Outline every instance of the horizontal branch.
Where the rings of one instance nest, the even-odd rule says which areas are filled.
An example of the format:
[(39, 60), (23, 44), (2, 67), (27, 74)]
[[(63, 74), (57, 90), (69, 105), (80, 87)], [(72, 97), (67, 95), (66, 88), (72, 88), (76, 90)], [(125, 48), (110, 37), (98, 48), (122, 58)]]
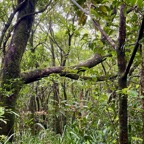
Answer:
[(90, 68), (94, 67), (95, 66), (104, 61), (107, 57), (111, 57), (111, 55), (101, 56), (97, 54), (95, 55), (91, 58), (84, 62), (80, 63), (77, 65), (69, 67), (57, 66), (59, 67), (53, 67), (41, 69), (37, 69), (29, 72), (25, 72), (20, 75), (20, 76), (25, 84), (31, 83), (32, 82), (37, 81), (45, 77), (47, 77), (51, 74), (59, 74), (61, 76), (68, 77), (72, 79), (78, 79), (79, 77), (78, 73), (81, 72), (83, 72)]
[(92, 77), (86, 76), (81, 76), (77, 74), (68, 74), (64, 77), (72, 78), (70, 79), (76, 80), (81, 79), (82, 80), (86, 80), (98, 82), (103, 81), (111, 80), (115, 80), (117, 77), (117, 75), (113, 75), (112, 77), (112, 75), (106, 76), (98, 76), (94, 77), (96, 76)]

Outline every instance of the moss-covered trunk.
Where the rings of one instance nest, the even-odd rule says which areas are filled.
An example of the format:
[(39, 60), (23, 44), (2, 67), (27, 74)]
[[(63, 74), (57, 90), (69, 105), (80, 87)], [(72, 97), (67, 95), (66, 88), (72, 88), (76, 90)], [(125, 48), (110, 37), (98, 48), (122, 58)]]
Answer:
[[(25, 2), (23, 6), (18, 12), (17, 21), (17, 25), (16, 23), (15, 27), (11, 41), (5, 56), (4, 58), (1, 80), (2, 84), (1, 82), (2, 91), (0, 95), (0, 106), (2, 106), (5, 108), (5, 112), (4, 117), (7, 123), (0, 122), (0, 126), (1, 130), (0, 131), (0, 135), (4, 135), (9, 136), (13, 134), (14, 132), (14, 114), (9, 112), (9, 110), (15, 111), (17, 97), (20, 90), (21, 86), (20, 80), (18, 79), (20, 74), (20, 65), (22, 57), (26, 47), (29, 36), (31, 29), (33, 21), (33, 17), (32, 13), (34, 13), (35, 8), (36, 0), (25, 0)], [(24, 1), (22, 0), (18, 0), (18, 5), (22, 2)]]

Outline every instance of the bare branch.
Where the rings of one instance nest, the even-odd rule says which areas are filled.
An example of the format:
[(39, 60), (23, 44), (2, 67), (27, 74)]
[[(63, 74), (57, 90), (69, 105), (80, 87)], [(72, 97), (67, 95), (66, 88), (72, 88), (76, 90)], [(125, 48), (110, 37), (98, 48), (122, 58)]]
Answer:
[(85, 15), (89, 15), (91, 18), (94, 24), (101, 33), (109, 43), (115, 50), (116, 48), (116, 46), (112, 39), (111, 39), (101, 27), (96, 21), (95, 19), (90, 16), (89, 12), (85, 11), (75, 0), (70, 0), (85, 14)]
[(115, 50), (116, 48), (116, 46), (112, 39), (111, 39), (101, 27), (96, 21), (97, 20), (92, 19), (93, 22), (95, 27), (100, 31), (103, 36), (109, 43)]
[(137, 51), (140, 45), (139, 41), (141, 40), (143, 36), (144, 26), (144, 18), (143, 16), (142, 22), (140, 28), (138, 37), (133, 50), (132, 54), (127, 66), (125, 71), (124, 76), (127, 76), (130, 70), (131, 66), (133, 63), (133, 61), (135, 57)]
[(75, 0), (71, 0), (82, 12), (88, 15), (90, 13), (88, 12), (79, 5)]
[(135, 7), (131, 7), (131, 8), (127, 10), (127, 14), (128, 14), (137, 8), (139, 6), (133, 6)]

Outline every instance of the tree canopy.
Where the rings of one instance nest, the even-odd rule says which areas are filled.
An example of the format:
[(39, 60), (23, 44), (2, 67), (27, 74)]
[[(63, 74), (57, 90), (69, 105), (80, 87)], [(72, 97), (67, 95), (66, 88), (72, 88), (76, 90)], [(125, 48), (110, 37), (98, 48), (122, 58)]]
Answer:
[(1, 31), (0, 36), (1, 76), (0, 95), (0, 138), (1, 142), (26, 143), (26, 142), (37, 143), (82, 143), (86, 144), (93, 143), (118, 143), (122, 144), (135, 143), (144, 143), (144, 74), (143, 43), (144, 19), (144, 4), (143, 0), (81, 0), (47, 0), (0, 0), (0, 26)]

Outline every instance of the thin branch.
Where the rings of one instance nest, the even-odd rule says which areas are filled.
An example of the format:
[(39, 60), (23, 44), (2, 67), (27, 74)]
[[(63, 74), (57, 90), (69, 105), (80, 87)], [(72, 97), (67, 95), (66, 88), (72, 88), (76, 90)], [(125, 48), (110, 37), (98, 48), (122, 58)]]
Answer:
[[(10, 36), (11, 36), (11, 33), (18, 25), (23, 19), (27, 18), (29, 16), (35, 15), (44, 12), (48, 7), (51, 4), (52, 0), (49, 1), (49, 3), (44, 8), (36, 12), (33, 13), (30, 13), (23, 16), (21, 18), (18, 19), (18, 21), (16, 23), (9, 31), (5, 39), (6, 39), (3, 45), (3, 49), (5, 46)], [(1, 42), (1, 39), (0, 39), (0, 42)], [(3, 39), (2, 40), (3, 41)], [(1, 44), (1, 43), (0, 44)], [(0, 45), (1, 46), (1, 45)]]
[(111, 39), (101, 27), (96, 21), (97, 20), (92, 19), (93, 22), (96, 28), (100, 31), (103, 36), (109, 43), (115, 50), (116, 48), (116, 46), (112, 39)]
[[(11, 12), (11, 14), (8, 19), (8, 20), (3, 29), (2, 32), (0, 39), (0, 49), (5, 35), (7, 31), (10, 26), (15, 15), (19, 10), (20, 8), (21, 10), (21, 6), (22, 8), (25, 4), (27, 0), (22, 1), (14, 10), (12, 14)], [(3, 51), (4, 51), (4, 50), (3, 49)]]
[(55, 39), (54, 35), (53, 37), (50, 31), (51, 36), (48, 37), (52, 40), (50, 41), (53, 41), (53, 44), (54, 42), (61, 52), (62, 51), (65, 55), (65, 52), (60, 46)]
[(124, 76), (125, 78), (127, 76), (133, 63), (133, 61), (135, 57), (137, 51), (140, 45), (139, 41), (142, 39), (144, 30), (144, 18), (143, 16), (142, 22), (140, 28), (138, 37), (133, 50), (132, 54), (127, 66), (125, 71)]
[(141, 61), (134, 63), (132, 68), (131, 66), (131, 69), (129, 71), (129, 76), (132, 76), (133, 73), (141, 63)]
[(82, 12), (88, 15), (89, 15), (89, 12), (82, 8), (75, 0), (71, 0)]
[(137, 8), (139, 6), (133, 6), (135, 7), (131, 7), (131, 8), (127, 10), (127, 14), (128, 14)]
[(47, 9), (50, 4), (51, 4), (52, 0), (50, 0), (48, 4), (42, 9), (33, 13), (30, 13), (25, 15), (20, 18), (19, 19), (17, 22), (14, 27), (15, 27), (24, 19), (29, 16), (35, 15), (43, 12)]
[(101, 27), (96, 21), (95, 19), (90, 16), (89, 12), (85, 11), (75, 0), (70, 0), (85, 14), (85, 15), (89, 15), (91, 18), (94, 24), (101, 33), (109, 43), (115, 50), (116, 48), (116, 46), (112, 39), (111, 39)]

